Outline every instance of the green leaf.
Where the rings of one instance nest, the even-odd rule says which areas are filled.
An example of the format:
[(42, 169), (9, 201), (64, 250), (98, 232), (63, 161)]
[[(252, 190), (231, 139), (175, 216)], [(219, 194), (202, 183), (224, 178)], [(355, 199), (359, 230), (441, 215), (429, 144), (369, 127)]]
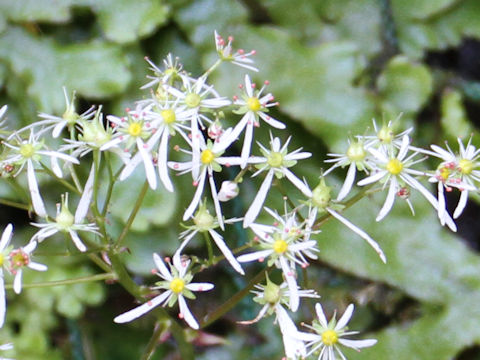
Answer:
[(35, 22), (39, 21), (50, 22), (67, 22), (71, 18), (70, 8), (76, 0), (64, 0), (51, 2), (53, 0), (17, 0), (13, 1), (7, 0), (0, 0), (0, 13), (8, 19), (19, 22)]
[(467, 137), (472, 133), (473, 129), (468, 119), (463, 103), (462, 93), (456, 90), (448, 89), (443, 92), (441, 100), (441, 111), (442, 115), (441, 119), (441, 123), (444, 133), (448, 136), (448, 140), (456, 141), (457, 137)]
[(418, 112), (425, 104), (431, 95), (433, 90), (433, 81), (432, 76), (429, 70), (425, 65), (413, 63), (403, 56), (398, 56), (391, 59), (382, 73), (377, 80), (377, 86), (383, 101), (382, 104), (383, 110), (394, 115), (402, 112), (409, 114)]
[(35, 100), (38, 110), (49, 113), (63, 113), (65, 105), (62, 89), (63, 85), (70, 89), (75, 89), (82, 96), (96, 98), (111, 96), (123, 92), (130, 80), (130, 73), (125, 59), (120, 49), (112, 45), (99, 42), (75, 45), (61, 46), (48, 39), (38, 38), (19, 28), (12, 27), (0, 36), (0, 59), (6, 62), (13, 72), (24, 81), (26, 85), (23, 96), (27, 95)]
[(82, 2), (91, 6), (93, 11), (97, 14), (99, 22), (105, 33), (105, 36), (110, 40), (120, 43), (128, 43), (147, 36), (153, 33), (157, 28), (168, 20), (169, 9), (162, 1), (154, 0), (138, 0), (134, 1), (126, 0), (104, 0), (100, 1), (92, 0), (83, 0)]

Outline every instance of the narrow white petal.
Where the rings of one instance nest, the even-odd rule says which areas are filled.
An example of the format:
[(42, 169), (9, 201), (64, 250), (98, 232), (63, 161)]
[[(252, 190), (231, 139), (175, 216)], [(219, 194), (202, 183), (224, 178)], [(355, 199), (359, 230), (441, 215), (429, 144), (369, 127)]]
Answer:
[(0, 251), (3, 251), (8, 245), (12, 236), (13, 228), (13, 226), (10, 222), (5, 228), (2, 235), (0, 242)]
[(445, 217), (446, 207), (444, 191), (444, 186), (443, 184), (440, 180), (437, 185), (438, 193), (438, 208), (437, 212), (442, 226), (445, 225)]
[(386, 259), (385, 255), (376, 241), (371, 238), (366, 232), (359, 228), (341, 215), (333, 210), (329, 208), (326, 209), (330, 214), (349, 228), (365, 240), (366, 240), (369, 245), (376, 251), (382, 261), (386, 264)]
[(378, 340), (374, 339), (356, 340), (354, 340), (339, 338), (338, 341), (343, 345), (357, 350), (361, 348), (370, 347), (376, 344)]
[(349, 167), (348, 172), (347, 170), (347, 175), (340, 191), (337, 197), (337, 201), (341, 201), (342, 200), (347, 196), (351, 189), (356, 175), (356, 163), (352, 162)]
[(198, 291), (208, 291), (214, 288), (214, 285), (210, 283), (191, 283), (187, 285), (186, 284), (186, 288), (191, 291), (197, 292)]
[(248, 74), (246, 74), (245, 77), (245, 90), (248, 96), (251, 97), (253, 96), (252, 84), (250, 78)]
[(310, 342), (314, 342), (321, 341), (321, 335), (311, 333), (307, 333), (298, 331), (296, 334), (296, 337), (304, 341)]
[(397, 157), (398, 160), (403, 160), (408, 151), (408, 146), (410, 142), (408, 135), (404, 135), (402, 138), (402, 141), (400, 149), (398, 154)]
[(0, 269), (0, 328), (3, 327), (5, 321), (6, 313), (6, 297), (4, 284), (3, 271), (4, 270)]
[(53, 138), (58, 138), (63, 130), (67, 124), (67, 122), (66, 121), (62, 121), (60, 122), (54, 126), (52, 133)]
[(69, 230), (69, 233), (73, 242), (79, 251), (84, 252), (88, 249), (86, 247), (84, 244), (81, 240), (76, 232), (72, 230)]
[(321, 326), (325, 328), (329, 327), (328, 326), (328, 322), (326, 318), (325, 314), (322, 307), (320, 303), (317, 303), (315, 306), (316, 313)]
[(174, 191), (172, 183), (168, 175), (167, 157), (168, 147), (168, 141), (169, 133), (166, 128), (163, 132), (160, 142), (159, 148), (158, 159), (157, 163), (159, 176), (161, 180), (167, 191), (172, 192)]
[(22, 289), (22, 275), (23, 273), (21, 268), (19, 269), (18, 269), (16, 274), (14, 278), (13, 288), (15, 293), (18, 294), (20, 294)]
[(179, 294), (178, 298), (180, 313), (189, 326), (194, 329), (198, 329), (199, 325), (190, 311), (187, 305), (183, 296)]
[(34, 262), (30, 262), (27, 266), (32, 269), (38, 271), (47, 271), (48, 269), (48, 267), (46, 265)]
[(220, 250), (227, 260), (236, 271), (243, 275), (245, 274), (241, 266), (231, 251), (226, 244), (223, 239), (216, 231), (210, 229), (209, 233), (212, 237), (217, 246)]
[(281, 305), (277, 304), (275, 307), (278, 322), (283, 339), (285, 354), (288, 359), (295, 359), (299, 356), (306, 356), (306, 349), (305, 345), (302, 340), (298, 339), (296, 335), (298, 331), (293, 321), (289, 316), (287, 312)]
[(462, 190), (461, 193), (459, 201), (453, 215), (454, 219), (458, 218), (461, 214), (466, 206), (468, 198), (468, 191), (466, 190)]
[(244, 218), (243, 227), (246, 228), (253, 223), (261, 210), (269, 189), (270, 189), (274, 174), (273, 170), (269, 170), (256, 196), (251, 205), (246, 213)]
[(291, 171), (285, 168), (283, 171), (285, 175), (292, 183), (294, 185), (306, 196), (308, 197), (312, 197), (313, 196), (312, 192), (308, 186), (291, 172)]
[(59, 165), (58, 159), (55, 157), (51, 157), (50, 160), (52, 168), (52, 170), (54, 173), (58, 178), (62, 178), (63, 176), (62, 170), (61, 169)]
[(174, 254), (173, 259), (174, 263), (176, 263), (180, 262), (181, 253), (185, 247), (198, 231), (197, 230), (193, 230), (195, 231), (192, 231), (186, 236), (181, 244)]
[(46, 209), (45, 209), (43, 200), (40, 194), (37, 181), (35, 175), (35, 171), (31, 160), (27, 160), (27, 174), (28, 184), (32, 200), (32, 204), (35, 212), (41, 217), (46, 217), (47, 215)]
[(122, 181), (129, 177), (131, 174), (142, 160), (142, 157), (140, 152), (139, 152), (133, 156), (126, 164), (119, 177), (119, 180)]
[(380, 221), (389, 213), (393, 206), (397, 190), (397, 182), (394, 176), (391, 179), (389, 188), (386, 199), (376, 219), (376, 221)]
[(299, 302), (298, 285), (297, 285), (295, 269), (292, 269), (288, 264), (287, 260), (282, 256), (279, 259), (282, 270), (288, 286), (290, 298), (289, 306), (291, 311), (296, 312), (299, 306)]
[(75, 223), (81, 223), (87, 214), (93, 194), (93, 189), (95, 174), (95, 163), (93, 163), (90, 171), (89, 176), (84, 187), (83, 192), (76, 211), (75, 216)]
[(273, 253), (273, 250), (269, 249), (267, 250), (263, 250), (247, 254), (242, 255), (237, 258), (237, 261), (242, 263), (245, 262), (257, 261), (257, 260), (266, 258), (268, 256), (272, 253)]
[(278, 129), (284, 129), (286, 128), (285, 124), (284, 124), (281, 122), (262, 112), (259, 112), (258, 115), (266, 122), (271, 126)]
[(364, 186), (378, 181), (384, 177), (387, 173), (387, 172), (382, 170), (365, 178), (361, 180), (356, 184), (359, 186)]
[(190, 218), (193, 214), (196, 209), (197, 208), (201, 198), (204, 188), (205, 179), (207, 175), (207, 171), (206, 168), (205, 168), (200, 175), (198, 182), (197, 188), (191, 203), (185, 212), (183, 218), (184, 221)]
[(350, 304), (347, 308), (342, 316), (337, 323), (334, 329), (335, 330), (337, 331), (342, 329), (347, 325), (351, 318), (354, 310), (354, 305), (352, 304)]
[(247, 165), (249, 156), (250, 156), (251, 146), (253, 139), (253, 134), (254, 126), (253, 124), (254, 118), (253, 116), (249, 116), (249, 112), (245, 115), (248, 116), (248, 121), (246, 127), (244, 140), (241, 153), (241, 160), (242, 158), (241, 166), (242, 170)]
[(153, 256), (154, 262), (157, 268), (160, 272), (160, 273), (163, 277), (164, 278), (169, 281), (173, 279), (173, 278), (170, 272), (165, 265), (161, 257), (156, 253), (154, 253)]
[(124, 323), (129, 322), (137, 318), (151, 310), (160, 304), (170, 295), (171, 291), (166, 291), (158, 296), (135, 308), (114, 318), (114, 323)]

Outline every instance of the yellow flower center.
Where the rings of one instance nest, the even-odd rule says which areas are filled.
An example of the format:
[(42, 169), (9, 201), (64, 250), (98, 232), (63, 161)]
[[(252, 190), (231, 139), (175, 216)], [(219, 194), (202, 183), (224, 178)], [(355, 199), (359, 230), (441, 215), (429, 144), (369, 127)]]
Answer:
[(203, 150), (200, 157), (202, 163), (207, 165), (212, 163), (214, 161), (215, 157), (215, 155), (211, 150), (207, 149), (205, 150)]
[(170, 109), (166, 109), (168, 110), (163, 110), (161, 111), (161, 115), (163, 118), (165, 123), (170, 124), (176, 121), (176, 116), (174, 110)]
[(171, 291), (177, 294), (181, 293), (183, 290), (185, 286), (185, 282), (182, 279), (178, 278), (174, 278), (170, 283), (170, 287)]
[(271, 152), (268, 156), (267, 161), (268, 165), (269, 165), (272, 167), (279, 167), (282, 165), (283, 161), (283, 156), (281, 153), (277, 152)]
[(396, 158), (390, 160), (389, 161), (386, 166), (387, 171), (391, 173), (393, 175), (398, 175), (403, 169), (403, 165), (401, 161)]
[(193, 108), (198, 107), (201, 101), (201, 99), (199, 95), (194, 93), (189, 93), (185, 98), (185, 103), (188, 107)]
[(22, 144), (19, 151), (21, 155), (25, 158), (29, 158), (33, 156), (35, 154), (35, 150), (33, 145), (31, 144)]
[(439, 174), (441, 178), (445, 181), (447, 180), (451, 172), (450, 169), (444, 166), (439, 169)]
[(256, 97), (249, 97), (247, 101), (247, 107), (252, 111), (256, 112), (260, 110), (261, 108), (261, 104), (258, 98)]
[(474, 169), (475, 165), (473, 161), (466, 159), (461, 159), (459, 162), (459, 168), (462, 174), (469, 175)]
[(134, 122), (130, 124), (128, 128), (128, 133), (132, 136), (137, 137), (141, 134), (142, 130), (142, 126), (141, 124), (137, 122)]
[(285, 252), (287, 250), (288, 246), (287, 242), (281, 239), (279, 239), (275, 241), (273, 245), (273, 249), (277, 254), (281, 254)]
[(5, 257), (1, 252), (0, 254), (0, 267), (3, 266), (5, 258)]
[(350, 161), (359, 161), (364, 160), (365, 156), (366, 158), (366, 153), (364, 149), (363, 144), (358, 142), (353, 142), (349, 147), (347, 151), (347, 156)]
[(321, 334), (322, 340), (323, 343), (327, 346), (333, 346), (338, 340), (338, 334), (333, 330), (327, 330)]
[(10, 259), (12, 267), (16, 268), (20, 268), (28, 265), (30, 261), (29, 255), (21, 250), (22, 249), (16, 249), (18, 250), (13, 250), (10, 254)]

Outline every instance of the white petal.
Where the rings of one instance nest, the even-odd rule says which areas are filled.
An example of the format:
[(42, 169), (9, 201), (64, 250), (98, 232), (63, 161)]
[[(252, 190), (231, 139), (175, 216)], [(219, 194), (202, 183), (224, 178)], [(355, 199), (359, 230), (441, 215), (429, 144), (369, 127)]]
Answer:
[(13, 287), (14, 291), (16, 294), (20, 294), (22, 289), (22, 268), (18, 269), (14, 279)]
[(312, 192), (308, 186), (297, 177), (289, 170), (288, 169), (284, 169), (283, 171), (285, 175), (292, 183), (294, 185), (306, 196), (308, 197), (312, 197), (313, 196)]
[[(247, 165), (249, 156), (250, 156), (251, 146), (253, 139), (253, 130), (254, 126), (253, 124), (254, 118), (251, 116), (248, 117), (248, 122), (246, 126), (245, 135), (241, 153), (241, 160), (242, 158), (241, 166), (242, 170)], [(248, 113), (245, 115), (248, 116)]]
[(285, 259), (282, 255), (279, 259), (282, 270), (288, 286), (290, 298), (289, 306), (291, 311), (296, 312), (299, 306), (299, 302), (298, 285), (297, 285), (295, 269), (290, 267)]
[(208, 291), (214, 288), (214, 285), (210, 283), (191, 283), (187, 285), (186, 284), (186, 288), (191, 291), (197, 292), (198, 291)]
[(44, 271), (48, 270), (48, 267), (46, 265), (34, 262), (31, 261), (27, 266), (28, 266), (28, 268), (38, 271)]
[(193, 230), (185, 237), (182, 243), (179, 247), (174, 254), (173, 259), (174, 263), (176, 263), (180, 261), (181, 254), (183, 250), (185, 247), (198, 231), (197, 230)]
[(285, 124), (284, 124), (281, 122), (262, 112), (258, 112), (258, 115), (266, 122), (271, 126), (278, 129), (284, 129), (286, 128)]
[(386, 259), (385, 255), (376, 241), (371, 238), (366, 232), (359, 228), (348, 220), (333, 210), (329, 208), (327, 208), (327, 210), (330, 214), (349, 228), (365, 240), (366, 240), (369, 245), (375, 250), (383, 262), (386, 263)]
[(37, 181), (35, 175), (35, 171), (31, 160), (27, 160), (27, 174), (28, 184), (32, 200), (32, 204), (35, 212), (41, 217), (46, 217), (47, 215), (46, 209), (45, 209), (43, 200), (40, 194)]
[(408, 151), (408, 146), (410, 142), (408, 135), (404, 135), (402, 138), (402, 141), (400, 149), (398, 154), (397, 157), (398, 160), (403, 160)]
[(161, 180), (167, 191), (172, 192), (174, 191), (172, 183), (168, 175), (167, 157), (169, 133), (166, 128), (163, 132), (159, 147), (158, 159), (157, 163), (159, 176)]
[(63, 174), (59, 165), (58, 160), (56, 157), (51, 157), (50, 160), (52, 168), (52, 170), (54, 173), (58, 178), (62, 178), (63, 176)]
[(236, 271), (243, 275), (245, 274), (241, 266), (231, 251), (226, 244), (223, 239), (216, 231), (210, 229), (209, 233), (220, 250), (227, 260)]
[(180, 313), (189, 326), (194, 329), (198, 329), (200, 327), (190, 311), (187, 305), (183, 296), (179, 294), (178, 298)]
[(262, 207), (269, 189), (270, 189), (274, 174), (273, 170), (269, 170), (259, 190), (258, 191), (256, 196), (244, 217), (243, 227), (246, 228), (254, 222), (260, 211)]
[(142, 160), (142, 157), (140, 152), (139, 152), (133, 156), (126, 164), (119, 177), (119, 180), (122, 181), (129, 177), (131, 174)]
[(296, 335), (298, 331), (293, 321), (289, 316), (287, 312), (282, 306), (277, 304), (275, 307), (278, 322), (283, 339), (284, 344), (285, 354), (288, 359), (295, 359), (299, 356), (306, 356), (306, 350), (305, 345), (302, 340), (298, 339)]
[(252, 85), (250, 78), (248, 74), (246, 74), (245, 77), (245, 90), (248, 96), (251, 97), (253, 96), (253, 92)]
[(321, 326), (325, 328), (329, 327), (328, 326), (328, 322), (326, 318), (325, 314), (322, 307), (320, 303), (317, 303), (315, 306), (316, 313)]
[(154, 253), (153, 256), (154, 262), (157, 268), (160, 272), (163, 277), (164, 278), (168, 281), (171, 281), (173, 278), (170, 272), (165, 265), (161, 257), (156, 253)]
[(10, 222), (5, 228), (2, 235), (0, 242), (0, 251), (3, 251), (8, 245), (12, 236), (13, 228), (13, 226)]
[(386, 199), (376, 219), (376, 221), (380, 221), (389, 213), (393, 206), (397, 190), (397, 182), (394, 176), (391, 179), (389, 188)]
[(355, 180), (356, 170), (356, 163), (352, 162), (349, 167), (346, 178), (338, 195), (337, 200), (337, 201), (341, 201), (342, 200), (347, 196), (351, 189), (354, 181)]
[(444, 191), (444, 186), (443, 184), (440, 180), (437, 185), (438, 193), (438, 210), (437, 212), (442, 226), (445, 225), (445, 217), (446, 207)]
[(79, 251), (84, 252), (88, 249), (86, 247), (84, 244), (81, 240), (76, 232), (72, 230), (69, 230), (69, 233), (73, 242)]
[(53, 138), (55, 138), (59, 137), (62, 131), (65, 127), (67, 124), (67, 122), (66, 121), (62, 121), (60, 122), (54, 126), (52, 133)]
[(124, 323), (129, 322), (137, 318), (151, 310), (155, 307), (162, 303), (171, 293), (170, 291), (166, 291), (158, 296), (135, 308), (114, 318), (114, 323)]
[(205, 167), (200, 175), (198, 182), (197, 188), (191, 203), (185, 212), (183, 218), (184, 221), (190, 218), (191, 217), (198, 206), (199, 203), (204, 189), (205, 178), (207, 175), (207, 171)]
[(145, 143), (139, 138), (137, 138), (137, 146), (143, 160), (146, 176), (148, 182), (151, 189), (155, 190), (157, 185), (157, 181), (156, 174), (153, 164), (152, 160), (151, 155), (144, 147)]
[(365, 178), (361, 180), (356, 184), (359, 186), (364, 186), (378, 181), (384, 177), (387, 173), (387, 172), (382, 170)]
[(466, 190), (462, 190), (461, 193), (459, 201), (453, 215), (454, 219), (458, 218), (461, 214), (466, 206), (468, 198), (468, 191)]
[(90, 171), (89, 176), (84, 187), (83, 192), (76, 211), (75, 216), (75, 223), (81, 223), (87, 214), (93, 194), (93, 190), (95, 174), (95, 163), (93, 163)]
[(3, 327), (5, 321), (6, 313), (6, 297), (4, 284), (3, 271), (4, 270), (0, 269), (0, 328)]
[(242, 263), (244, 262), (248, 262), (255, 261), (261, 259), (263, 259), (270, 255), (274, 251), (270, 249), (266, 250), (263, 250), (247, 254), (242, 255), (237, 258), (237, 261)]
[(342, 316), (337, 323), (334, 329), (335, 330), (337, 331), (342, 329), (347, 325), (351, 318), (354, 310), (354, 305), (352, 304), (350, 304), (347, 308)]
[(339, 338), (338, 341), (343, 345), (354, 349), (357, 350), (361, 348), (370, 347), (376, 344), (378, 340), (374, 339), (356, 340), (345, 339)]

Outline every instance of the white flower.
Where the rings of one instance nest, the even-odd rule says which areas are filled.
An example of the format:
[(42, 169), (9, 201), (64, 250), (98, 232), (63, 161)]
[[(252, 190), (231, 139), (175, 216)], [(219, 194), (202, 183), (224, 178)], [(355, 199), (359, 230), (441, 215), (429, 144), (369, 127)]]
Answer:
[(1, 237), (0, 244), (0, 328), (4, 326), (6, 311), (6, 298), (4, 282), (3, 268), (7, 266), (7, 262), (9, 254), (11, 247), (9, 247), (13, 232), (13, 224), (8, 224), (4, 230)]
[[(255, 319), (247, 321), (239, 321), (238, 323), (246, 325), (256, 323), (264, 317), (275, 313), (276, 317), (275, 322), (278, 323), (282, 336), (285, 350), (285, 354), (288, 359), (296, 359), (300, 356), (306, 356), (306, 349), (302, 340), (299, 340), (298, 331), (294, 323), (290, 317), (284, 306), (289, 307), (290, 299), (290, 293), (287, 284), (284, 282), (280, 285), (271, 282), (266, 273), (266, 285), (257, 284), (253, 286), (257, 289), (252, 291), (255, 295), (254, 301), (263, 306)], [(296, 292), (299, 297), (320, 298), (314, 290), (301, 290), (297, 288)]]
[(394, 122), (400, 119), (402, 115), (401, 113), (394, 121), (383, 121), (383, 125), (379, 128), (376, 123), (375, 119), (372, 119), (373, 123), (374, 130), (376, 134), (373, 136), (365, 136), (366, 141), (365, 145), (367, 148), (372, 147), (382, 148), (387, 149), (400, 148), (402, 144), (402, 140), (404, 136), (409, 134), (413, 129), (413, 127), (407, 129), (397, 134), (395, 133), (395, 129)]
[[(383, 148), (378, 149), (368, 148), (368, 151), (373, 153), (377, 171), (368, 177), (358, 182), (358, 186), (362, 186), (374, 183), (378, 181), (382, 182), (384, 187), (388, 186), (388, 192), (385, 202), (378, 215), (375, 221), (380, 221), (389, 213), (393, 206), (397, 194), (401, 195), (403, 188), (407, 186), (418, 190), (431, 204), (438, 211), (438, 200), (418, 181), (411, 175), (424, 176), (424, 172), (408, 168), (422, 160), (412, 160), (419, 152), (415, 152), (407, 157), (410, 141), (408, 136), (404, 135), (402, 139), (402, 144), (397, 154), (392, 153), (392, 148), (387, 149)], [(456, 225), (446, 212), (445, 221), (447, 225), (452, 231), (456, 231)]]
[(239, 165), (241, 160), (239, 157), (223, 157), (222, 155), (226, 149), (230, 146), (229, 137), (229, 131), (226, 131), (221, 137), (213, 142), (210, 139), (206, 144), (202, 136), (200, 139), (199, 146), (199, 153), (195, 156), (196, 151), (192, 148), (192, 160), (188, 162), (168, 162), (169, 167), (180, 172), (179, 174), (183, 174), (189, 172), (193, 174), (198, 174), (194, 179), (193, 185), (197, 187), (191, 203), (190, 204), (184, 214), (183, 220), (190, 218), (198, 206), (205, 186), (206, 178), (208, 178), (212, 197), (220, 227), (224, 230), (223, 218), (213, 173), (222, 171), (222, 166), (230, 166)]
[(258, 69), (252, 65), (255, 62), (251, 59), (249, 57), (256, 54), (255, 49), (247, 53), (242, 49), (238, 49), (238, 50), (234, 52), (232, 47), (233, 37), (231, 36), (228, 37), (228, 42), (226, 42), (215, 30), (214, 34), (215, 38), (216, 49), (221, 59), (221, 60), (231, 62), (236, 65), (253, 71), (258, 72)]
[[(241, 266), (236, 259), (231, 251), (226, 244), (222, 236), (217, 232), (214, 229), (219, 226), (218, 218), (214, 218), (209, 212), (206, 207), (206, 203), (202, 203), (199, 209), (193, 218), (194, 223), (195, 225), (188, 227), (190, 228), (181, 234), (180, 238), (184, 239), (182, 243), (175, 253), (174, 257), (179, 263), (180, 259), (181, 253), (190, 240), (199, 232), (208, 232), (226, 259), (236, 271), (243, 275), (245, 274)], [(223, 222), (228, 223), (233, 223), (241, 220), (239, 219), (231, 219)]]
[(218, 193), (218, 197), (219, 201), (224, 202), (226, 202), (238, 196), (239, 192), (239, 188), (237, 183), (232, 181), (223, 181), (221, 185), (220, 191)]
[(318, 320), (314, 320), (313, 325), (304, 325), (315, 332), (315, 334), (311, 333), (297, 332), (298, 339), (308, 342), (305, 345), (310, 348), (307, 355), (307, 357), (318, 351), (318, 360), (337, 360), (336, 353), (344, 360), (347, 360), (341, 351), (339, 344), (358, 351), (363, 348), (372, 346), (377, 343), (377, 339), (358, 340), (354, 340), (343, 338), (346, 336), (357, 334), (357, 331), (348, 331), (347, 325), (354, 311), (354, 305), (350, 304), (347, 308), (342, 316), (337, 323), (335, 315), (328, 323), (321, 304), (317, 303), (315, 307)]
[(320, 183), (313, 189), (312, 196), (309, 203), (310, 205), (307, 220), (307, 226), (311, 229), (314, 225), (318, 213), (326, 212), (335, 218), (365, 240), (376, 252), (384, 263), (386, 263), (386, 256), (376, 241), (371, 238), (367, 233), (352, 223), (338, 212), (334, 209), (343, 210), (343, 205), (331, 203), (331, 187), (326, 185), (324, 176), (322, 177)]
[(164, 66), (164, 70), (162, 70), (147, 57), (144, 58), (150, 64), (150, 69), (154, 74), (155, 76), (148, 75), (147, 78), (151, 80), (151, 81), (141, 87), (140, 89), (145, 89), (153, 86), (158, 84), (159, 86), (157, 91), (161, 91), (163, 85), (168, 84), (173, 85), (173, 82), (178, 78), (188, 80), (192, 80), (183, 69), (183, 65), (179, 61), (178, 57), (173, 58), (172, 54), (169, 53), (163, 61)]
[[(209, 124), (213, 121), (202, 113), (203, 108), (209, 110), (223, 107), (231, 104), (230, 100), (224, 97), (220, 97), (213, 87), (205, 84), (207, 77), (203, 76), (194, 81), (185, 79), (183, 83), (185, 90), (181, 91), (171, 86), (165, 86), (166, 91), (180, 100), (181, 104), (185, 105), (190, 121), (191, 144), (192, 148), (193, 162), (198, 164), (200, 153), (200, 142), (203, 136), (200, 130), (205, 128), (204, 121)], [(197, 179), (199, 168), (194, 168), (192, 172), (193, 179)]]
[(141, 109), (137, 109), (132, 111), (127, 111), (127, 117), (117, 117), (109, 114), (107, 117), (114, 129), (114, 133), (110, 140), (100, 147), (100, 151), (104, 151), (116, 147), (121, 149), (125, 152), (129, 152), (132, 146), (136, 145), (137, 151), (144, 165), (145, 172), (150, 188), (156, 189), (157, 183), (157, 179), (152, 156), (151, 151), (154, 144), (148, 143), (146, 139), (150, 138), (154, 130), (150, 121), (145, 120), (144, 115)]
[(369, 154), (366, 150), (363, 137), (359, 137), (358, 139), (351, 141), (349, 138), (349, 146), (345, 154), (335, 153), (328, 153), (329, 156), (333, 157), (333, 159), (327, 159), (325, 162), (334, 164), (322, 175), (325, 176), (336, 168), (348, 166), (347, 175), (337, 197), (337, 201), (341, 201), (347, 196), (351, 189), (355, 180), (356, 174), (356, 170), (367, 172), (373, 167), (370, 162)]
[(45, 224), (35, 223), (31, 224), (42, 229), (33, 235), (32, 240), (40, 242), (56, 233), (61, 232), (68, 233), (76, 247), (81, 251), (84, 252), (88, 249), (81, 240), (78, 234), (78, 231), (84, 231), (91, 232), (97, 235), (101, 235), (98, 231), (98, 227), (93, 223), (87, 224), (83, 224), (83, 218), (78, 222), (74, 221), (76, 220), (72, 213), (69, 211), (68, 204), (68, 193), (66, 193), (64, 197), (62, 194), (62, 200), (61, 204), (57, 204), (57, 214), (54, 222)]
[(269, 150), (259, 144), (261, 151), (265, 157), (259, 157), (255, 156), (250, 158), (248, 162), (255, 165), (259, 170), (252, 175), (253, 177), (267, 170), (265, 178), (256, 196), (245, 215), (243, 224), (244, 229), (254, 222), (260, 211), (263, 205), (269, 189), (270, 189), (274, 175), (279, 179), (285, 177), (303, 193), (306, 197), (311, 197), (312, 193), (308, 186), (291, 172), (289, 168), (295, 165), (298, 160), (309, 158), (312, 154), (308, 152), (301, 152), (301, 148), (289, 153), (287, 149), (291, 137), (288, 138), (285, 144), (281, 147), (280, 139), (271, 135), (271, 139), (270, 143), (271, 149)]
[(119, 323), (129, 322), (141, 316), (151, 310), (155, 307), (161, 305), (173, 306), (178, 299), (180, 311), (179, 317), (184, 319), (191, 328), (198, 329), (199, 325), (190, 311), (184, 298), (195, 299), (193, 292), (200, 291), (207, 291), (212, 289), (214, 285), (210, 283), (191, 283), (193, 276), (187, 271), (191, 261), (183, 261), (180, 259), (173, 259), (173, 267), (170, 263), (170, 270), (168, 270), (160, 256), (154, 252), (153, 258), (159, 273), (156, 274), (164, 280), (156, 283), (154, 289), (162, 289), (166, 291), (148, 301), (140, 306), (118, 316), (113, 321)]
[[(453, 215), (455, 219), (459, 217), (463, 211), (467, 203), (468, 197), (468, 192), (477, 190), (475, 183), (480, 182), (480, 170), (477, 169), (480, 164), (477, 160), (480, 156), (480, 149), (476, 149), (471, 143), (471, 137), (465, 147), (462, 140), (458, 137), (459, 151), (459, 155), (455, 154), (447, 145), (447, 150), (435, 145), (431, 145), (433, 152), (428, 153), (444, 160), (439, 167), (440, 174), (435, 177), (438, 181), (439, 201), (442, 205), (445, 202), (443, 194), (443, 185), (457, 187), (461, 192), (459, 201)], [(444, 216), (439, 212), (439, 216), (442, 221)]]
[(234, 128), (230, 135), (233, 141), (238, 138), (241, 132), (245, 129), (245, 135), (241, 154), (242, 162), (241, 167), (243, 168), (247, 165), (247, 160), (250, 154), (251, 145), (253, 140), (253, 133), (254, 127), (260, 126), (259, 120), (262, 119), (271, 126), (278, 129), (285, 129), (285, 125), (267, 114), (269, 108), (278, 105), (278, 102), (271, 103), (274, 99), (273, 95), (269, 93), (262, 96), (262, 93), (265, 88), (265, 84), (259, 91), (254, 92), (255, 84), (252, 84), (249, 76), (245, 74), (245, 83), (244, 90), (245, 92), (241, 99), (234, 97), (234, 104), (241, 106), (238, 110), (233, 112), (240, 114), (244, 114), (242, 118)]
[(31, 259), (32, 252), (36, 249), (37, 245), (37, 241), (30, 241), (26, 246), (11, 250), (8, 257), (10, 263), (9, 267), (9, 271), (15, 276), (14, 279), (13, 288), (15, 293), (18, 294), (21, 292), (22, 286), (22, 280), (23, 268), (27, 267), (33, 270), (40, 271), (45, 271), (49, 268), (46, 265), (34, 262)]
[(290, 309), (295, 312), (298, 308), (299, 304), (299, 295), (297, 291), (298, 286), (296, 279), (296, 263), (304, 268), (309, 265), (305, 257), (316, 259), (315, 252), (319, 251), (316, 246), (317, 242), (314, 240), (303, 240), (305, 236), (305, 222), (299, 225), (296, 219), (296, 213), (287, 214), (284, 219), (267, 209), (276, 221), (274, 226), (252, 223), (250, 227), (258, 237), (261, 250), (239, 256), (237, 259), (240, 262), (263, 261), (269, 256), (268, 266), (275, 264), (276, 267), (281, 269), (288, 285), (290, 296)]
[(74, 157), (59, 151), (55, 151), (46, 149), (44, 143), (38, 139), (38, 136), (31, 130), (28, 140), (22, 140), (18, 135), (15, 137), (16, 145), (4, 141), (4, 145), (12, 151), (1, 163), (2, 166), (7, 165), (16, 165), (19, 167), (14, 176), (18, 175), (25, 166), (27, 166), (27, 174), (28, 184), (31, 196), (34, 211), (41, 217), (45, 217), (47, 214), (45, 208), (44, 203), (39, 191), (38, 184), (35, 174), (35, 163), (40, 163), (41, 158), (44, 156), (49, 158), (51, 162), (52, 170), (56, 176), (61, 178), (63, 175), (57, 160), (59, 159), (79, 165), (79, 161)]

